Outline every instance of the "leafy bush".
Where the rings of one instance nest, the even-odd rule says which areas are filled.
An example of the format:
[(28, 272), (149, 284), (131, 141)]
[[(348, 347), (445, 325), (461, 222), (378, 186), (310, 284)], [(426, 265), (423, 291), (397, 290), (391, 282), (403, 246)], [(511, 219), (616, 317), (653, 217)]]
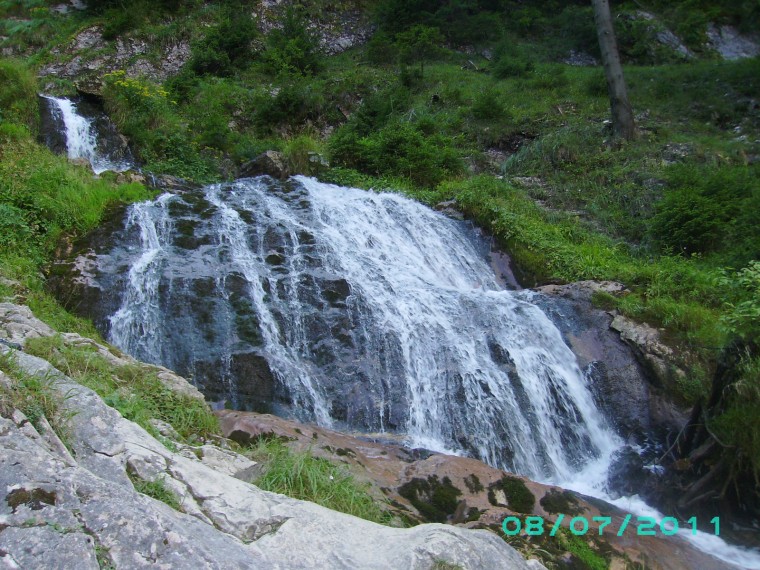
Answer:
[(266, 41), (266, 50), (263, 55), (270, 70), (276, 73), (313, 75), (323, 68), (324, 64), (318, 38), (309, 26), (309, 21), (303, 9), (299, 6), (288, 6), (281, 21), (282, 27), (272, 30), (269, 34)]
[(236, 69), (243, 68), (250, 63), (254, 54), (253, 43), (258, 35), (256, 24), (249, 11), (241, 7), (237, 9), (226, 7), (221, 10), (220, 17), (221, 21), (207, 31), (203, 39), (193, 45), (193, 54), (189, 65), (195, 73), (202, 75), (231, 76)]
[(364, 137), (359, 137), (357, 132), (349, 127), (345, 127), (330, 140), (331, 157), (334, 162), (372, 174), (407, 178), (421, 187), (432, 187), (446, 178), (460, 173), (463, 169), (462, 161), (452, 139), (440, 134), (425, 135), (414, 123), (401, 121), (392, 123)]
[(146, 80), (127, 77), (124, 71), (115, 71), (104, 75), (103, 99), (108, 112), (123, 134), (130, 138), (134, 148), (149, 170), (160, 173), (166, 173), (201, 182), (213, 180), (217, 176), (214, 159), (201, 155), (198, 142), (193, 140), (186, 124), (178, 114), (176, 101), (171, 100), (167, 90)]
[(323, 110), (324, 104), (323, 94), (316, 85), (296, 80), (287, 83), (280, 88), (274, 96), (266, 96), (259, 99), (254, 121), (259, 131), (268, 134), (281, 127), (289, 127), (300, 128), (307, 122), (317, 120)]
[(760, 215), (760, 185), (757, 167), (707, 166), (698, 167), (692, 164), (671, 166), (667, 174), (671, 189), (657, 206), (657, 212), (652, 221), (650, 233), (653, 239), (666, 251), (679, 254), (705, 253), (723, 251), (731, 264), (744, 265), (750, 260), (760, 258), (760, 230), (756, 221)]

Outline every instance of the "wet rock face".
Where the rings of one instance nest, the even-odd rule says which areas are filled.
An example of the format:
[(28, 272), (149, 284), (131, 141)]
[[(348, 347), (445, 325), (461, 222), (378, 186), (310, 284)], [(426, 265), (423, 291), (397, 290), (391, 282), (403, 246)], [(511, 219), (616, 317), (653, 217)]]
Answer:
[[(581, 282), (561, 286), (551, 285), (538, 288), (539, 292), (550, 297), (551, 303), (540, 297), (533, 300), (541, 306), (559, 329), (578, 358), (580, 364), (592, 384), (596, 402), (623, 437), (639, 444), (659, 439), (667, 432), (678, 432), (687, 419), (687, 411), (671, 403), (663, 391), (661, 381), (648, 364), (647, 357), (659, 358), (654, 352), (634, 348), (614, 324), (622, 319), (595, 307), (590, 300), (595, 291), (602, 291), (613, 295), (624, 293), (624, 287), (618, 283), (596, 282)], [(657, 347), (672, 352), (658, 342)], [(638, 326), (625, 319), (636, 331)], [(667, 365), (660, 359), (663, 367)]]
[[(253, 198), (229, 189), (220, 193), (216, 204), (201, 190), (186, 187), (181, 194), (170, 196), (153, 207), (157, 225), (166, 224), (161, 245), (167, 253), (150, 285), (157, 291), (157, 307), (140, 305), (141, 298), (124, 298), (132, 280), (142, 278), (139, 260), (145, 228), (135, 223), (127, 209), (115, 210), (111, 219), (75, 247), (76, 254), (50, 268), (50, 286), (68, 308), (91, 319), (105, 335), (114, 335), (114, 319), (128, 300), (140, 314), (132, 320), (134, 346), (126, 348), (143, 359), (168, 366), (191, 378), (210, 400), (246, 410), (310, 416), (314, 411), (281, 380), (288, 367), (273, 370), (271, 363), (283, 357), (267, 349), (269, 339), (289, 339), (291, 345), (302, 351), (311, 375), (318, 376), (327, 399), (333, 403), (329, 412), (336, 421), (376, 430), (381, 420), (388, 429), (403, 427), (408, 416), (403, 379), (389, 375), (385, 389), (387, 396), (380, 411), (372, 381), (374, 361), (379, 358), (355, 324), (361, 313), (368, 310), (352, 292), (351, 284), (322, 261), (315, 238), (304, 228), (295, 233), (266, 218), (267, 203), (254, 207), (245, 201)], [(271, 181), (270, 190), (307, 216), (311, 216), (307, 193), (292, 181), (281, 184)], [(263, 263), (254, 270), (239, 261), (235, 247), (250, 247)], [(244, 234), (233, 245), (225, 216), (232, 215), (245, 223)], [(390, 339), (384, 349), (386, 359), (399, 358), (400, 347)], [(267, 314), (262, 314), (258, 296), (267, 304)]]

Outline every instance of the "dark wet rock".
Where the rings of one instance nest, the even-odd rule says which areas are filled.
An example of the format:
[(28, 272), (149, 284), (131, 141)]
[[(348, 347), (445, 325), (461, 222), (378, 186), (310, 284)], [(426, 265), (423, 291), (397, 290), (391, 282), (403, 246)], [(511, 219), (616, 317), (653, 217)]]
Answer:
[(590, 54), (574, 50), (571, 50), (563, 62), (568, 65), (583, 67), (592, 67), (598, 65), (598, 60)]
[[(618, 296), (625, 293), (625, 287), (618, 283), (586, 281), (565, 285), (551, 285), (538, 288), (539, 292), (552, 298), (550, 303), (540, 297), (533, 299), (545, 311), (562, 333), (592, 385), (596, 401), (622, 436), (641, 442), (654, 433), (678, 432), (687, 420), (688, 411), (673, 404), (665, 391), (660, 379), (648, 364), (647, 355), (655, 359), (657, 350), (671, 350), (654, 341), (641, 351), (633, 347), (642, 337), (631, 332), (631, 337), (619, 332), (613, 323), (621, 322), (623, 318), (593, 306), (592, 297), (596, 291)], [(632, 330), (642, 330), (647, 325), (635, 325)]]
[(281, 152), (269, 150), (263, 153), (252, 160), (242, 165), (239, 170), (239, 176), (242, 178), (253, 177), (261, 175), (267, 175), (277, 179), (285, 180), (290, 174), (285, 156)]

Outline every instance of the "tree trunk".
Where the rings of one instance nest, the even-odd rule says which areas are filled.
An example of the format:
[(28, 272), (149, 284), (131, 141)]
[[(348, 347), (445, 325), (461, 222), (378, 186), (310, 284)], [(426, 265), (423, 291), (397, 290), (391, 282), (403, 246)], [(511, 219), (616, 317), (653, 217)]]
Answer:
[(592, 0), (593, 7), (602, 60), (604, 67), (611, 107), (614, 136), (629, 140), (633, 139), (636, 133), (632, 109), (628, 100), (627, 91), (614, 32), (608, 0)]

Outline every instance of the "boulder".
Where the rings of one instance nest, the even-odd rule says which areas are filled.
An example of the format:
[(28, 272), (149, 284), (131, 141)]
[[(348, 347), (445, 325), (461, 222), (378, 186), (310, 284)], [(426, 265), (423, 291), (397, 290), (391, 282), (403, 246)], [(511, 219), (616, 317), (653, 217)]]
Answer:
[(268, 150), (240, 167), (239, 173), (239, 177), (244, 178), (262, 175), (267, 175), (277, 179), (283, 180), (289, 177), (290, 173), (285, 156), (278, 151)]
[(724, 60), (734, 60), (755, 57), (760, 55), (760, 42), (757, 36), (753, 37), (741, 34), (735, 27), (728, 25), (717, 26), (716, 24), (710, 23), (707, 29), (708, 46), (719, 54)]
[(621, 283), (585, 281), (565, 285), (549, 285), (535, 289), (542, 295), (531, 297), (547, 314), (562, 333), (568, 345), (575, 353), (581, 367), (590, 379), (597, 404), (612, 421), (621, 435), (639, 442), (658, 432), (678, 432), (687, 420), (689, 411), (672, 403), (667, 379), (675, 368), (673, 351), (659, 341), (659, 335), (656, 330), (594, 306), (592, 298), (598, 291), (615, 296), (626, 295), (627, 291)]

